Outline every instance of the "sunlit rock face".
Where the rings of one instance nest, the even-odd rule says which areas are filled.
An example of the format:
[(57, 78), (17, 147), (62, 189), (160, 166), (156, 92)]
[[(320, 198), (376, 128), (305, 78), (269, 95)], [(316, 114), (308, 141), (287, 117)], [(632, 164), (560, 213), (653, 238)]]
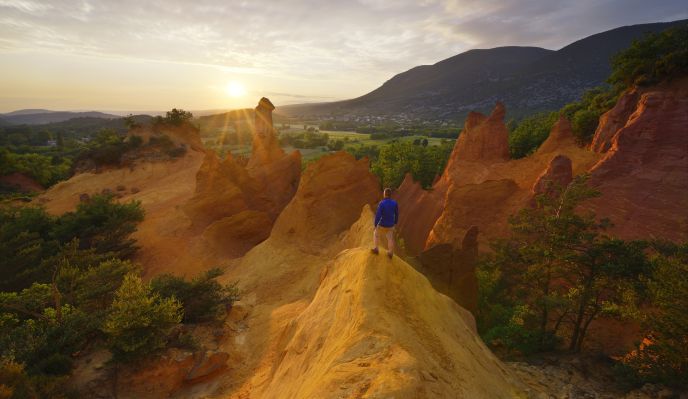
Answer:
[(247, 170), (250, 176), (257, 181), (260, 187), (256, 196), (251, 200), (258, 203), (269, 214), (270, 218), (274, 220), (289, 202), (295, 193), (301, 176), (301, 152), (295, 151), (287, 155), (280, 146), (272, 122), (272, 112), (275, 106), (266, 98), (262, 98), (255, 110), (254, 134), (252, 155), (248, 163)]
[(562, 116), (553, 127), (548, 138), (535, 153), (525, 158), (510, 160), (507, 153), (506, 128), (503, 123), (504, 107), (499, 103), (489, 117), (474, 112), (469, 115), (443, 174), (430, 190), (424, 190), (407, 176), (396, 195), (400, 200), (401, 217), (400, 230), (410, 252), (415, 255), (435, 245), (449, 243), (457, 247), (470, 227), (474, 225), (480, 229), (479, 241), (483, 245), (508, 233), (507, 218), (525, 206), (532, 206), (534, 195), (546, 193), (555, 186), (566, 186), (576, 174), (591, 173), (590, 184), (601, 192), (601, 197), (589, 201), (583, 206), (597, 212), (599, 217), (609, 218), (614, 225), (609, 232), (624, 238), (660, 237), (675, 240), (684, 239), (688, 231), (688, 79), (651, 88), (634, 88), (623, 94), (616, 105), (602, 117), (591, 146), (587, 148), (577, 145), (569, 121)]
[(601, 116), (591, 146), (591, 150), (602, 153), (607, 152), (611, 147), (614, 136), (619, 130), (625, 126), (631, 114), (635, 111), (638, 100), (639, 94), (638, 90), (634, 88), (624, 93), (619, 99), (613, 108)]
[(268, 98), (262, 97), (255, 109), (254, 131), (251, 157), (247, 168), (252, 169), (259, 168), (265, 165), (270, 164), (282, 158), (285, 154), (278, 142), (273, 125), (272, 118), (272, 112), (275, 108)]
[[(591, 206), (599, 215), (610, 218), (614, 225), (611, 231), (618, 236), (626, 238), (642, 238), (655, 237), (684, 241), (688, 234), (688, 79), (660, 86), (630, 91), (619, 100), (619, 104), (602, 117), (603, 124), (598, 129), (593, 143), (598, 143), (597, 149), (603, 149), (608, 145), (608, 149), (603, 159), (591, 169), (591, 184), (603, 194), (591, 202)], [(614, 127), (619, 128), (612, 133)]]
[(490, 115), (486, 117), (478, 113), (473, 112), (467, 117), (463, 131), (460, 133), (452, 158), (457, 160), (472, 161), (504, 161), (509, 159), (508, 136), (508, 131), (504, 123), (505, 109), (504, 105), (498, 102)]
[(304, 173), (296, 194), (275, 223), (273, 234), (308, 252), (317, 252), (325, 240), (330, 239), (350, 227), (358, 219), (362, 207), (366, 204), (373, 205), (380, 200), (381, 193), (377, 179), (369, 170), (369, 163), (367, 159), (356, 160), (352, 154), (341, 151), (321, 158), (309, 166)]
[(191, 221), (193, 227), (203, 229), (203, 237), (207, 240), (210, 247), (232, 257), (240, 256), (255, 245), (267, 238), (277, 217), (294, 195), (301, 175), (301, 158), (298, 150), (288, 155), (280, 148), (272, 123), (272, 111), (274, 107), (267, 98), (262, 98), (255, 110), (254, 133), (252, 154), (246, 167), (240, 164), (229, 153), (224, 160), (220, 160), (214, 152), (209, 150), (197, 174), (195, 196), (185, 204), (184, 209)]

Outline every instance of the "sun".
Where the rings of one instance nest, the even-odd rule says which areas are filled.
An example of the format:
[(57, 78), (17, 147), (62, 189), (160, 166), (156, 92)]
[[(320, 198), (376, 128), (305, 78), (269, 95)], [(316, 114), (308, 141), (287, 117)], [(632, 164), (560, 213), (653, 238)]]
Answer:
[(231, 97), (241, 97), (245, 95), (246, 94), (246, 90), (245, 86), (241, 83), (236, 81), (232, 81), (227, 84), (225, 89), (227, 94)]

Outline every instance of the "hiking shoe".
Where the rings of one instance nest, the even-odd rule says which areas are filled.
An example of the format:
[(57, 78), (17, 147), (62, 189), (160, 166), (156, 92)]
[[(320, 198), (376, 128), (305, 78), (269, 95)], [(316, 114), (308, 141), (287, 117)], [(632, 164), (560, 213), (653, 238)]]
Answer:
[(391, 252), (387, 252), (387, 257), (391, 260), (393, 257), (393, 253)]
[(379, 253), (379, 252), (378, 248), (375, 248), (371, 249), (371, 252), (376, 255), (380, 254)]

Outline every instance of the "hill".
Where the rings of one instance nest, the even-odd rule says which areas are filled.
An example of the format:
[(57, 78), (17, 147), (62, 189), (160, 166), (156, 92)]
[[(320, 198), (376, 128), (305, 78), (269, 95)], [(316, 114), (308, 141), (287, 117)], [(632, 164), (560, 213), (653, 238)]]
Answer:
[(490, 49), (470, 50), (432, 65), (418, 66), (393, 77), (376, 90), (357, 98), (338, 102), (292, 105), (280, 107), (277, 112), (292, 116), (358, 116), (375, 115), (393, 118), (416, 118), (450, 120), (462, 120), (470, 110), (487, 111), (497, 101), (502, 101), (509, 107), (510, 117), (519, 117), (541, 111), (557, 109), (569, 102), (577, 100), (585, 90), (603, 84), (610, 71), (610, 57), (648, 32), (658, 32), (674, 26), (686, 24), (688, 20), (670, 22), (645, 24), (621, 27), (584, 38), (555, 51), (534, 47), (502, 47)]
[[(124, 118), (118, 117), (115, 119), (107, 119), (96, 117), (79, 117), (64, 121), (54, 122), (38, 125), (23, 124), (21, 125), (12, 125), (5, 123), (0, 118), (0, 142), (11, 145), (20, 145), (28, 142), (34, 145), (43, 146), (50, 137), (56, 138), (61, 134), (63, 138), (80, 139), (86, 137), (94, 137), (101, 131), (105, 129), (114, 131), (121, 134), (127, 132), (127, 126)], [(135, 115), (133, 118), (135, 123), (140, 125), (149, 124), (151, 121), (151, 117), (147, 115)]]
[(6, 113), (3, 115), (10, 116), (27, 115), (32, 114), (53, 113), (59, 111), (55, 111), (44, 109), (20, 109), (22, 110), (18, 110)]
[(30, 125), (39, 124), (45, 124), (65, 121), (76, 118), (88, 118), (111, 119), (117, 119), (122, 118), (119, 116), (95, 111), (83, 112), (55, 111), (43, 110), (26, 109), (28, 110), (20, 110), (0, 115), (8, 124), (17, 125), (26, 124)]
[[(81, 116), (58, 122), (53, 122), (41, 125), (41, 128), (49, 131), (69, 133), (81, 133), (86, 134), (103, 129), (112, 129), (121, 132), (126, 132), (127, 128), (123, 117), (106, 118), (89, 116)], [(138, 124), (149, 124), (152, 118), (147, 115), (133, 115), (134, 122)]]

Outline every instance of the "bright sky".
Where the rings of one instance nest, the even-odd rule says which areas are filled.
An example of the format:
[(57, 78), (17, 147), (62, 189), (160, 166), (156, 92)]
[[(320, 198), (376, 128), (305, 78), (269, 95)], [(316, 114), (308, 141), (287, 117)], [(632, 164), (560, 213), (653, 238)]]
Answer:
[(685, 0), (425, 0), (279, 0), (245, 1), (223, 0), (90, 0), (70, 1), (0, 0), (0, 113), (23, 108), (45, 108), (63, 110), (155, 111), (179, 107), (192, 110), (227, 109), (255, 105), (261, 96), (268, 96), (276, 105), (352, 98), (371, 91), (396, 74), (419, 64), (431, 64), (472, 48), (488, 48), (505, 45), (531, 45), (555, 49), (588, 35), (624, 25), (688, 18), (688, 5)]

